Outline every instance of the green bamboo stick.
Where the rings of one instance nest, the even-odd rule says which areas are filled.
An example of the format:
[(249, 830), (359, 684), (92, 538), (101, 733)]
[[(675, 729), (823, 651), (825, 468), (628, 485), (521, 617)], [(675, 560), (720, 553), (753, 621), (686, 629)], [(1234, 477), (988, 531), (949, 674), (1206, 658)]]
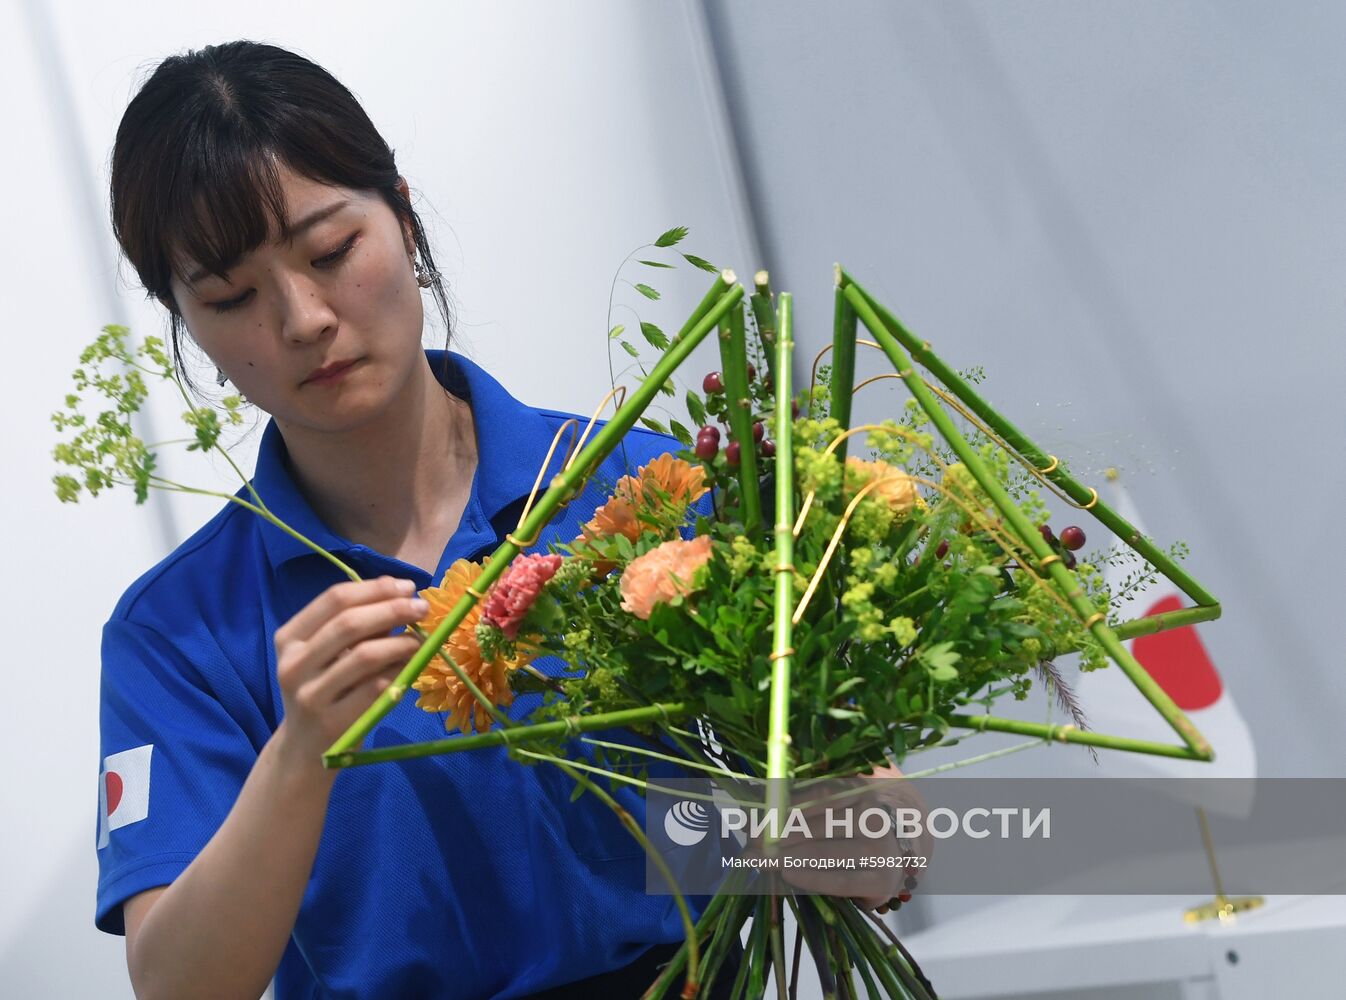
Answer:
[[(1111, 627), (1119, 641), (1126, 641), (1140, 636), (1154, 634), (1187, 625), (1191, 625), (1219, 618), (1221, 609), (1219, 603), (1212, 605), (1179, 609), (1134, 619)], [(1051, 658), (1078, 651), (1080, 647), (1076, 645), (1069, 645), (1055, 648)]]
[(776, 346), (777, 328), (775, 310), (772, 306), (768, 272), (760, 269), (754, 276), (755, 292), (750, 298), (750, 303), (773, 385), (774, 387), (777, 370), (777, 353)]
[(1198, 749), (1087, 731), (1077, 730), (1072, 724), (1058, 725), (1009, 719), (986, 715), (953, 714), (949, 718), (950, 723), (962, 728), (993, 731), (1040, 737), (1045, 740), (1092, 745), (1112, 749), (1185, 759), (1207, 761), (1215, 759), (1208, 747), (1204, 752)]
[(495, 746), (524, 746), (558, 736), (653, 722), (684, 717), (691, 713), (693, 707), (685, 703), (661, 703), (655, 705), (624, 709), (611, 712), (580, 716), (549, 722), (532, 723), (513, 728), (495, 729), (483, 732), (412, 744), (405, 744), (324, 755), (324, 765), (329, 768), (340, 768), (460, 752)]
[(993, 475), (987, 470), (980, 457), (962, 435), (914, 367), (912, 361), (854, 284), (847, 284), (841, 289), (860, 319), (870, 331), (924, 411), (1007, 522), (1021, 543), (1032, 552), (1040, 564), (1046, 560), (1045, 573), (1082, 620), (1091, 622), (1091, 632), (1099, 643), (1199, 759), (1213, 760), (1213, 753), (1208, 742), (1157, 682), (1132, 656), (1087, 599), (1081, 586)]
[(761, 500), (759, 491), (757, 459), (752, 428), (753, 420), (751, 399), (747, 374), (746, 339), (742, 308), (735, 307), (722, 317), (720, 325), (720, 347), (731, 436), (739, 445), (738, 479), (740, 486), (741, 507), (745, 532), (752, 533), (761, 522)]
[[(855, 311), (843, 293), (841, 265), (835, 264), (834, 271), (836, 286), (834, 309), (834, 334), (831, 363), (832, 367), (830, 382), (831, 394), (829, 415), (837, 419), (843, 431), (850, 428), (855, 377), (856, 339), (857, 332)], [(845, 463), (848, 441), (842, 440), (835, 452), (840, 462)]]
[(764, 838), (764, 847), (769, 855), (775, 850), (778, 824), (789, 804), (786, 780), (790, 772), (789, 749), (789, 719), (793, 649), (793, 629), (792, 618), (794, 603), (793, 524), (795, 515), (792, 419), (792, 362), (794, 345), (792, 331), (792, 294), (784, 291), (780, 296), (775, 397), (774, 433), (777, 444), (775, 484), (775, 573), (773, 642), (767, 747), (768, 815), (773, 818)]
[[(914, 359), (931, 372), (982, 420), (990, 426), (1019, 454), (1060, 487), (1079, 505), (1089, 505), (1097, 494), (1078, 482), (1058, 464), (1049, 472), (1042, 471), (1052, 466), (1052, 457), (1045, 453), (1014, 425), (985, 402), (973, 388), (931, 350), (929, 342), (917, 338), (886, 308), (842, 269), (840, 280), (849, 287), (855, 288), (877, 315), (885, 329), (909, 351)], [(1162, 572), (1198, 605), (1209, 606), (1218, 604), (1214, 597), (1180, 566), (1101, 500), (1089, 507), (1100, 521)]]
[[(539, 499), (517, 532), (522, 540), (536, 538), (564, 500), (573, 495), (639, 418), (667, 379), (711, 329), (716, 328), (724, 314), (735, 309), (744, 294), (732, 271), (724, 270), (652, 370), (609, 421), (581, 451), (569, 468), (554, 476), (547, 491)], [(479, 599), (469, 591), (462, 597), (399, 674), (396, 680), (324, 754), (324, 760), (335, 760), (358, 745), (399, 700), (439, 648)], [(475, 583), (475, 590), (484, 594), (524, 546), (508, 539), (494, 551)]]

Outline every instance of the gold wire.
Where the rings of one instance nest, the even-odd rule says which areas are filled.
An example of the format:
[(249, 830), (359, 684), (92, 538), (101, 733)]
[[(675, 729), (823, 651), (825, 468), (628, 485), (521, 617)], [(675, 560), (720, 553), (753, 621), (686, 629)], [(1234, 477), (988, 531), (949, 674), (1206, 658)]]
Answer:
[(880, 485), (882, 480), (877, 477), (861, 487), (850, 501), (830, 539), (822, 557), (803, 595), (792, 616), (792, 625), (798, 625), (840, 540), (842, 534), (851, 516), (861, 500), (866, 494)]
[(793, 563), (787, 563), (787, 564), (775, 566), (772, 572), (788, 572), (792, 573), (795, 572), (795, 567)]
[[(562, 435), (568, 427), (573, 431), (578, 429), (578, 419), (573, 417), (563, 422), (554, 434), (549, 448), (539, 469), (534, 483), (524, 507), (516, 524), (515, 531), (519, 530), (529, 514), (534, 503), (543, 478)], [(570, 445), (567, 449), (567, 462), (570, 457), (574, 446), (574, 435), (572, 432)]]
[(591, 416), (576, 445), (574, 452), (563, 466), (563, 470), (568, 470), (572, 461), (587, 440), (588, 436), (602, 411), (614, 397), (618, 397), (615, 406), (617, 410), (624, 404), (627, 390), (623, 384), (612, 388), (603, 398)]
[(1101, 612), (1096, 612), (1083, 621), (1083, 628), (1086, 630), (1090, 629), (1096, 623), (1105, 619), (1106, 617), (1105, 613)]
[[(536, 499), (542, 480), (556, 450), (562, 434), (568, 429), (572, 431), (562, 462), (562, 472), (568, 470), (602, 411), (615, 396), (620, 396), (616, 404), (619, 409), (625, 400), (626, 386), (614, 386), (603, 398), (578, 437), (579, 419), (574, 417), (568, 418), (557, 428), (545, 457), (539, 469), (532, 488), (514, 530), (519, 531), (526, 520)], [(519, 542), (512, 533), (506, 535), (506, 539), (522, 549), (536, 543), (541, 531), (540, 527), (531, 541)], [(560, 501), (558, 507), (566, 507), (573, 497), (567, 497)], [(557, 477), (553, 477), (551, 485), (557, 485)]]
[(786, 647), (788, 648), (778, 653), (771, 653), (768, 658), (771, 661), (788, 657), (794, 655), (796, 651), (793, 647)]
[(474, 597), (478, 600), (485, 600), (486, 595), (480, 592), (470, 585), (466, 585), (465, 590), (466, 592)]
[(538, 541), (541, 531), (540, 526), (531, 539), (527, 540), (520, 540), (512, 533), (507, 533), (505, 537), (506, 541), (514, 545), (521, 550), (533, 545)]
[(1058, 554), (1052, 553), (1040, 560), (1038, 564), (1039, 570), (1044, 570), (1054, 562), (1062, 561), (1062, 557)]
[(1050, 479), (1046, 478), (1046, 474), (1055, 470), (1059, 464), (1059, 460), (1054, 456), (1046, 469), (1039, 469), (1023, 456), (998, 434), (942, 387), (927, 380), (923, 380), (929, 389), (952, 407), (961, 415), (1000, 446), (1016, 461), (1020, 464), (1038, 481), (1064, 502), (1077, 509), (1090, 509), (1097, 503), (1098, 497), (1096, 490), (1090, 488), (1091, 499), (1088, 504), (1080, 504), (1062, 490)]
[[(816, 354), (812, 362), (810, 382), (810, 393), (816, 385), (817, 369), (819, 364), (824, 356), (833, 349), (833, 344), (827, 344)], [(880, 345), (873, 341), (860, 338), (856, 338), (855, 344), (861, 346), (866, 346), (881, 350)]]
[(852, 392), (853, 398), (863, 388), (876, 382), (886, 379), (900, 379), (902, 377), (895, 373), (883, 373), (869, 378), (855, 386)]
[(1076, 728), (1075, 724), (1069, 723), (1056, 728), (1053, 737), (1063, 743), (1069, 742), (1066, 732)]

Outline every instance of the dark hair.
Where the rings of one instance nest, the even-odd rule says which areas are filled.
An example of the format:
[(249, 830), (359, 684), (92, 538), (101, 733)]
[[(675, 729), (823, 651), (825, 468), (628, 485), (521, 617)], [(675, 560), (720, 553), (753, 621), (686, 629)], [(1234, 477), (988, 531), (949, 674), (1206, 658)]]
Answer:
[(409, 223), (417, 249), (433, 278), (432, 291), (446, 328), (446, 347), (453, 334), (451, 311), (420, 218), (396, 186), (400, 178), (393, 153), (350, 91), (320, 66), (299, 55), (270, 44), (239, 40), (164, 58), (130, 102), (119, 124), (112, 154), (110, 207), (114, 234), (148, 294), (161, 300), (170, 311), (170, 339), (174, 361), (190, 390), (198, 392), (182, 362), (181, 337), (185, 327), (170, 284), (174, 272), (185, 282), (184, 253), (220, 277), (239, 257), (260, 245), (268, 235), (268, 208), (285, 234), (289, 225), (277, 171), (278, 163), (311, 180), (358, 190), (376, 190), (404, 226)]

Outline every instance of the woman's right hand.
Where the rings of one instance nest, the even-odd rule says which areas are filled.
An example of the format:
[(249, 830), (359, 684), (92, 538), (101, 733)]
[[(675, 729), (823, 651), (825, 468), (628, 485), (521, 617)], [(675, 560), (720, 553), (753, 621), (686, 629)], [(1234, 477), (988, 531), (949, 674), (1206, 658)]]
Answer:
[(390, 636), (391, 629), (419, 621), (428, 611), (428, 603), (416, 596), (414, 582), (386, 576), (364, 581), (339, 583), (331, 586), (274, 632), (278, 680), (285, 714), (277, 733), (300, 766), (321, 767), (321, 755), (362, 715), (393, 680), (422, 644), (413, 632)]

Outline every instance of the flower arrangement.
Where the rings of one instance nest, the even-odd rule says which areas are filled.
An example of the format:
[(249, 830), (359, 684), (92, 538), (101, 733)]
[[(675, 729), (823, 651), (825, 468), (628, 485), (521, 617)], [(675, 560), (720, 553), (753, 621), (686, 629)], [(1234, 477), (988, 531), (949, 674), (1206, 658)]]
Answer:
[[(751, 295), (725, 270), (674, 338), (644, 323), (641, 331), (661, 356), (612, 417), (528, 506), (514, 533), (483, 563), (457, 562), (424, 596), (431, 610), (415, 627), (425, 642), (394, 683), (324, 757), (335, 768), (504, 743), (521, 763), (550, 762), (613, 808), (671, 883), (673, 877), (637, 825), (565, 747), (576, 734), (627, 726), (647, 738), (645, 746), (602, 743), (605, 778), (644, 787), (630, 765), (677, 749), (692, 768), (697, 757), (682, 724), (704, 719), (768, 788), (768, 805), (784, 806), (785, 780), (807, 774), (853, 777), (926, 748), (957, 743), (958, 731), (1004, 731), (1110, 749), (1211, 759), (1208, 743), (1119, 643), (1124, 639), (1219, 616), (1219, 604), (1175, 564), (1183, 548), (1158, 549), (976, 395), (980, 371), (955, 372), (838, 267), (834, 343), (813, 364), (809, 385), (793, 391), (792, 296), (774, 296), (762, 272)], [(768, 896), (738, 896), (727, 885), (695, 921), (674, 884), (687, 942), (647, 994), (657, 996), (681, 973), (688, 1000), (709, 990), (728, 946), (750, 918), (755, 923), (738, 985), (759, 996), (768, 966), (786, 976), (779, 914), (790, 906), (826, 989), (844, 995), (853, 967), (874, 993), (927, 998), (935, 992), (884, 923), (846, 898), (808, 894), (781, 882)], [(117, 484), (186, 489), (156, 476), (153, 453), (129, 431), (129, 416), (145, 397), (144, 374), (177, 380), (154, 337), (132, 354), (123, 328), (107, 327), (81, 363), (120, 362), (128, 371), (108, 376), (82, 367), (56, 427), (76, 434), (55, 456), (83, 473), (55, 479), (62, 500)], [(1087, 554), (1082, 526), (1050, 527), (1046, 490), (1109, 529), (1192, 597), (1197, 607), (1125, 623), (1100, 571), (1110, 553)], [(1091, 732), (1053, 660), (1071, 652), (1086, 671), (1117, 663), (1166, 718), (1182, 742), (1178, 747)], [(682, 444), (619, 480), (576, 538), (543, 554), (522, 551), (639, 418)], [(857, 343), (882, 351), (912, 395), (899, 417), (851, 427)], [(720, 335), (722, 367), (684, 397), (693, 432), (674, 420), (666, 430), (646, 410), (696, 344), (714, 330)], [(363, 738), (409, 689), (457, 735), (431, 744), (358, 750)], [(1064, 724), (998, 718), (990, 709), (1003, 696), (1024, 699), (1035, 680), (1049, 687), (1072, 720)], [(217, 448), (221, 426), (213, 409), (190, 408), (195, 449)], [(91, 423), (72, 410), (89, 387), (117, 404)], [(542, 705), (521, 723), (501, 712), (522, 691), (542, 692)], [(578, 671), (565, 679), (547, 677), (530, 666), (543, 655), (559, 656)], [(230, 498), (273, 520), (261, 496)], [(687, 233), (677, 228), (654, 243), (672, 247)], [(224, 403), (226, 419), (237, 422), (237, 397)], [(856, 337), (861, 322), (875, 340)]]

